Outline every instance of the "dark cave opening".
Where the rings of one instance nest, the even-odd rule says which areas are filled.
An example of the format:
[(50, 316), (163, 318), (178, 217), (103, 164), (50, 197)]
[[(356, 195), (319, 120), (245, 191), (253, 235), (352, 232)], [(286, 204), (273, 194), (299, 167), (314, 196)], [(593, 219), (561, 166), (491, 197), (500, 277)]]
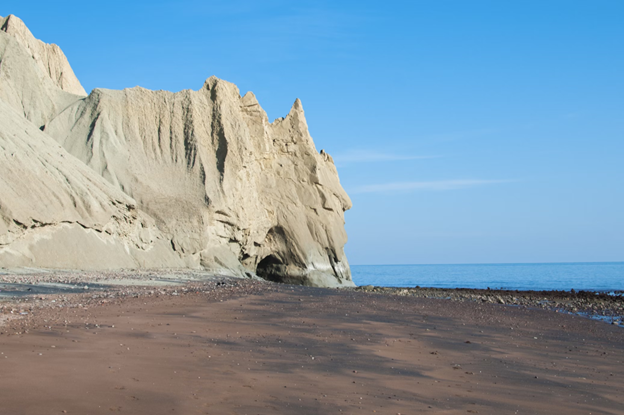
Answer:
[(256, 274), (260, 277), (266, 280), (276, 282), (282, 282), (283, 277), (282, 272), (283, 264), (280, 259), (273, 255), (269, 255), (260, 261), (257, 266), (256, 270)]

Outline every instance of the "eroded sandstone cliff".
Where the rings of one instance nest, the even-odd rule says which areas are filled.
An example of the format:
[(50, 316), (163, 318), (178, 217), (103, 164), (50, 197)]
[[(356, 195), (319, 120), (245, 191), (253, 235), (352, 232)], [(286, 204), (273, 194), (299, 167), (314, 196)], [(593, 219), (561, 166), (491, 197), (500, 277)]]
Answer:
[(45, 134), (0, 99), (0, 266), (7, 267), (37, 266), (42, 267), (87, 269), (161, 267), (184, 266), (150, 217), (139, 211), (134, 200), (110, 184), (95, 172), (68, 153), (50, 137)]
[(13, 108), (36, 126), (41, 127), (73, 102), (84, 97), (86, 93), (75, 76), (65, 56), (58, 46), (46, 44), (35, 38), (20, 19), (14, 16), (0, 18), (0, 99)]
[[(97, 180), (97, 194), (80, 193), (87, 201), (78, 200), (75, 206), (92, 205), (92, 199), (99, 201), (95, 210), (45, 208), (56, 214), (44, 221), (53, 224), (88, 222), (97, 211), (97, 226), (83, 225), (83, 231), (92, 230), (113, 239), (127, 253), (116, 256), (108, 267), (199, 267), (230, 275), (257, 275), (270, 280), (320, 286), (352, 285), (349, 268), (343, 248), (347, 238), (344, 228), (344, 212), (352, 206), (340, 183), (331, 156), (317, 151), (309, 134), (301, 102), (297, 99), (288, 115), (271, 123), (251, 91), (243, 96), (235, 85), (214, 77), (209, 78), (199, 91), (186, 90), (176, 93), (135, 88), (118, 91), (96, 89), (86, 96), (59, 48), (35, 42), (22, 22), (12, 16), (0, 21), (0, 102), (6, 107), (13, 107), (10, 117), (29, 124), (23, 142), (38, 141), (40, 146), (29, 157), (48, 159), (45, 148), (53, 148), (62, 168), (79, 171), (87, 181)], [(30, 220), (41, 213), (37, 211), (38, 189), (31, 200), (18, 196), (0, 196), (0, 211), (7, 226), (0, 228), (0, 265), (20, 255), (6, 256), (26, 238), (18, 232), (35, 229), (4, 211), (21, 199), (33, 206)], [(60, 167), (34, 163), (19, 174), (40, 176)], [(3, 117), (0, 121), (0, 138), (8, 142), (11, 132), (5, 124), (15, 122)], [(43, 261), (31, 248), (28, 257), (32, 264), (55, 266), (49, 260)], [(71, 194), (75, 187), (71, 184), (62, 191), (51, 186), (49, 194)], [(0, 185), (14, 186), (15, 178), (3, 172)], [(39, 186), (25, 181), (19, 186)], [(10, 208), (11, 212), (21, 211), (19, 207)]]

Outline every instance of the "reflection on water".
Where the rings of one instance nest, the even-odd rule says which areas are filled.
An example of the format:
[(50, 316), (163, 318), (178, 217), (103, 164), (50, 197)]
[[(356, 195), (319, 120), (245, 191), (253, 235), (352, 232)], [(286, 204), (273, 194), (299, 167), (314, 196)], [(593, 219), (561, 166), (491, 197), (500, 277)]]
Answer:
[(97, 290), (100, 291), (109, 288), (109, 286), (97, 284), (84, 284), (78, 285), (72, 284), (50, 283), (27, 284), (13, 283), (0, 283), (0, 298), (5, 297), (18, 297), (32, 295), (40, 295), (66, 293), (78, 293)]

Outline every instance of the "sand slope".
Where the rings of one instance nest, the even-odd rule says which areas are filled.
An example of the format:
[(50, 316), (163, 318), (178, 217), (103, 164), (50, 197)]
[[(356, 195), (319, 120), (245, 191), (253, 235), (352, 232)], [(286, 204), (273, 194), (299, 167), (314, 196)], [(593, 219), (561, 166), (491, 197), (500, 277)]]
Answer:
[(22, 117), (5, 103), (0, 101), (0, 262), (4, 267), (33, 266), (88, 269), (136, 267), (146, 262), (146, 256), (154, 256), (151, 260), (164, 262), (166, 258), (183, 264), (170, 248), (162, 249), (168, 245), (162, 238), (152, 219), (137, 211), (135, 201), (109, 183), (67, 152), (52, 139)]

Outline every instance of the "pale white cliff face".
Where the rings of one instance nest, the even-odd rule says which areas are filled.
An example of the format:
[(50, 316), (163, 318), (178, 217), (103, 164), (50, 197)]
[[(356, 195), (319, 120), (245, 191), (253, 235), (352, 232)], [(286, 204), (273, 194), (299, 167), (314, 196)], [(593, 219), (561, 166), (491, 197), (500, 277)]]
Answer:
[(137, 210), (135, 201), (68, 153), (52, 139), (0, 100), (0, 266), (7, 267), (34, 266), (60, 268), (100, 269), (105, 268), (137, 268), (149, 265), (185, 266), (171, 248), (150, 217)]
[[(331, 157), (324, 152), (318, 153), (310, 136), (301, 103), (297, 100), (288, 115), (271, 123), (251, 92), (241, 97), (236, 85), (211, 77), (198, 92), (189, 90), (174, 93), (133, 88), (121, 91), (95, 90), (85, 98), (61, 90), (69, 81), (55, 82), (50, 72), (44, 72), (31, 51), (32, 41), (17, 41), (6, 33), (31, 34), (14, 23), (14, 31), (0, 32), (0, 100), (11, 106), (37, 127), (44, 126), (42, 136), (53, 137), (66, 151), (69, 158), (90, 167), (99, 179), (132, 202), (125, 203), (134, 214), (127, 222), (131, 224), (119, 243), (128, 245), (128, 260), (143, 266), (184, 266), (199, 267), (231, 275), (257, 275), (271, 280), (321, 286), (352, 285), (349, 268), (343, 249), (347, 239), (344, 227), (344, 211), (351, 207), (351, 202), (341, 186)], [(119, 216), (116, 203), (103, 197), (98, 226)], [(85, 212), (74, 212), (70, 209), (61, 215), (90, 216)], [(12, 67), (27, 67), (20, 78)], [(158, 262), (148, 254), (154, 250), (161, 252)], [(5, 62), (16, 62), (7, 68), (4, 78)], [(64, 221), (59, 216), (50, 222), (57, 223)], [(9, 233), (0, 226), (0, 236)], [(12, 244), (5, 237), (5, 248)], [(6, 224), (12, 217), (4, 215)]]
[[(18, 39), (3, 29), (10, 27), (7, 22), (13, 22), (17, 19), (11, 16), (0, 20), (0, 29), (0, 81), (0, 99), (14, 109), (37, 127), (41, 127), (72, 103), (84, 97), (61, 89), (57, 81), (51, 77), (49, 72)], [(52, 61), (51, 67), (55, 66)]]
[(319, 154), (309, 134), (301, 103), (297, 100), (286, 117), (271, 123), (251, 92), (243, 98), (234, 84), (211, 77), (199, 91), (188, 90), (176, 93), (135, 88), (122, 91), (96, 90), (87, 98), (72, 105), (47, 125), (45, 130), (71, 153), (136, 200), (140, 209), (156, 219), (158, 227), (171, 238), (172, 245), (181, 256), (193, 258), (206, 268), (226, 267), (276, 280), (320, 285), (349, 283), (349, 268), (343, 250), (346, 239), (343, 214), (352, 204), (340, 185), (335, 167), (328, 156)]
[(56, 44), (47, 44), (34, 37), (22, 20), (13, 15), (3, 18), (0, 17), (0, 30), (8, 34), (18, 41), (34, 60), (36, 64), (42, 72), (47, 74), (57, 87), (63, 91), (76, 95), (83, 96), (87, 95), (84, 89), (75, 75), (62, 50)]

